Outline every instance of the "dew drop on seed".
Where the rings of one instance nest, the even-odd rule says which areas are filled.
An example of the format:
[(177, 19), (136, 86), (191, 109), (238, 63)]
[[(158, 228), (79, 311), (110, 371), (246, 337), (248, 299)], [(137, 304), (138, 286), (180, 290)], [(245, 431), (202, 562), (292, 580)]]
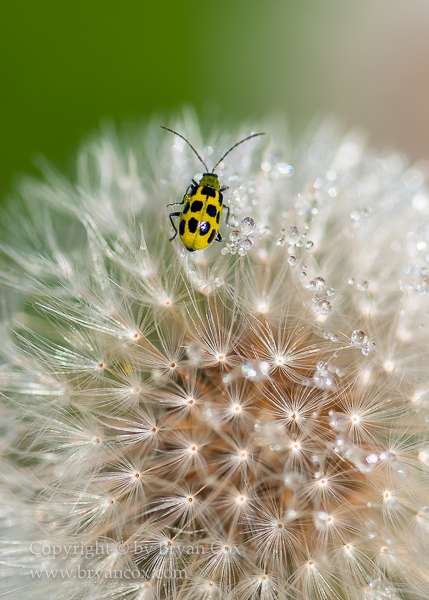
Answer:
[(241, 226), (240, 228), (242, 233), (247, 236), (251, 234), (255, 231), (256, 225), (255, 221), (250, 217), (246, 217), (241, 220)]
[(367, 291), (370, 281), (368, 280), (364, 280), (360, 282), (359, 282), (356, 287), (357, 287), (358, 291)]
[(293, 176), (294, 170), (292, 166), (282, 162), (278, 162), (277, 167), (278, 171), (283, 175), (287, 177), (289, 177)]
[(300, 275), (301, 278), (305, 278), (307, 275), (308, 274), (304, 271), (302, 271)]
[(325, 289), (326, 285), (326, 284), (325, 280), (321, 277), (316, 277), (314, 280), (315, 287), (317, 291), (322, 291)]
[(317, 301), (316, 308), (317, 312), (321, 315), (328, 315), (331, 310), (331, 304), (328, 300), (324, 299)]
[(254, 380), (263, 378), (268, 376), (270, 365), (265, 361), (260, 362), (254, 361), (250, 361), (241, 366), (241, 370), (243, 377), (250, 380)]
[(300, 237), (300, 233), (297, 227), (295, 226), (290, 226), (286, 231), (286, 239), (289, 244), (294, 244), (298, 241)]
[(313, 248), (314, 244), (312, 241), (308, 241), (309, 242), (306, 242), (305, 247), (307, 250), (311, 250), (309, 249)]
[(254, 245), (254, 241), (252, 237), (247, 237), (242, 241), (241, 246), (245, 251), (251, 250), (252, 249)]
[(246, 249), (241, 246), (238, 250), (238, 254), (241, 256), (246, 256), (247, 252)]
[(239, 241), (241, 237), (240, 232), (239, 230), (235, 229), (230, 232), (229, 237), (230, 241), (234, 243)]
[(327, 291), (327, 295), (332, 297), (333, 296), (335, 295), (336, 291), (334, 288), (329, 288)]
[(298, 261), (298, 259), (294, 256), (290, 256), (287, 261), (287, 262), (290, 266), (294, 266)]
[(221, 254), (225, 256), (226, 255), (229, 253), (229, 249), (225, 247), (221, 250)]
[(358, 330), (354, 330), (351, 335), (351, 340), (353, 344), (358, 345), (362, 345), (368, 340), (367, 336), (364, 331)]

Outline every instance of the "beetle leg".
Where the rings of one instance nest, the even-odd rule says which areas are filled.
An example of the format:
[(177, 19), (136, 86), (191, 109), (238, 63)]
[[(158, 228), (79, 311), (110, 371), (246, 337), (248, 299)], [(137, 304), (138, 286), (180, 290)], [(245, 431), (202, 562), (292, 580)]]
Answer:
[(175, 232), (173, 236), (170, 239), (170, 241), (174, 240), (177, 235), (178, 231), (176, 226), (172, 219), (172, 217), (179, 217), (181, 213), (179, 212), (171, 212), (169, 215), (170, 222)]
[(183, 197), (181, 202), (177, 202), (166, 205), (168, 206), (183, 205), (185, 202), (186, 198), (191, 190), (193, 186), (191, 185), (189, 185)]
[(221, 236), (220, 232), (218, 232), (216, 237), (215, 240), (215, 241), (220, 242), (224, 241), (223, 240), (222, 235)]
[(185, 201), (185, 199), (188, 193), (188, 189), (185, 193), (181, 202), (178, 202), (167, 204), (167, 207), (172, 206), (179, 205), (183, 205)]
[(221, 190), (218, 191), (223, 192), (229, 189), (229, 187), (227, 186), (225, 186), (219, 189)]
[(227, 215), (225, 221), (226, 225), (229, 226), (230, 226), (229, 220), (230, 214), (230, 207), (225, 207), (226, 212), (227, 210)]

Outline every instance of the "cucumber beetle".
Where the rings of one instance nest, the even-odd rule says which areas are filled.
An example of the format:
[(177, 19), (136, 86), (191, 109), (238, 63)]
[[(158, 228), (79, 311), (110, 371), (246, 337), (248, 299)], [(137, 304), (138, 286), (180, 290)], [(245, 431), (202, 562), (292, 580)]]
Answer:
[[(227, 155), (240, 144), (255, 137), (263, 135), (265, 133), (255, 133), (243, 139), (232, 146), (215, 165), (211, 171), (195, 149), (184, 136), (171, 129), (161, 126), (161, 128), (178, 136), (186, 142), (206, 169), (199, 183), (192, 179), (192, 183), (188, 187), (181, 202), (173, 203), (167, 206), (183, 205), (183, 210), (169, 213), (169, 219), (175, 232), (170, 241), (174, 240), (178, 233), (183, 244), (189, 252), (206, 248), (215, 241), (222, 242), (222, 235), (218, 232), (223, 205), (223, 193), (229, 187), (221, 187), (215, 170)], [(179, 232), (173, 220), (174, 217), (179, 217)], [(227, 214), (226, 223), (228, 225), (230, 209), (226, 207)]]

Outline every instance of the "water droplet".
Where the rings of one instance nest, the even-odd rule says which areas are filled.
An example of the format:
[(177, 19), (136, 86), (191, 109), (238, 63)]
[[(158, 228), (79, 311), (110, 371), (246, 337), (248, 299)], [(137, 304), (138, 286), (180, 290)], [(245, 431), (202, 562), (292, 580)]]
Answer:
[(336, 291), (334, 288), (329, 288), (327, 291), (327, 295), (331, 297), (335, 295)]
[(241, 246), (238, 250), (238, 254), (241, 256), (246, 256), (247, 252), (246, 249)]
[(331, 304), (328, 300), (324, 299), (317, 301), (316, 309), (317, 311), (320, 315), (327, 315), (331, 310)]
[(258, 379), (263, 378), (268, 376), (270, 366), (268, 362), (263, 361), (261, 362), (253, 361), (249, 361), (249, 362), (241, 366), (241, 372), (243, 376), (247, 379)]
[(308, 250), (312, 248), (313, 248), (314, 244), (312, 241), (308, 241), (307, 243), (306, 241), (305, 248)]
[(292, 166), (282, 162), (278, 162), (277, 167), (278, 171), (283, 175), (287, 177), (292, 177), (294, 173), (294, 169)]
[(284, 246), (285, 244), (285, 239), (283, 238), (279, 238), (276, 243), (277, 246)]
[(307, 275), (308, 274), (304, 271), (303, 270), (300, 274), (301, 279), (302, 278), (305, 278)]
[(241, 224), (241, 232), (246, 236), (251, 234), (255, 231), (256, 225), (255, 221), (250, 217), (246, 217), (242, 219)]
[(286, 239), (289, 244), (296, 244), (297, 240), (298, 242), (300, 237), (300, 232), (296, 226), (291, 226), (287, 229), (286, 234)]
[(355, 281), (355, 279), (353, 278), (349, 278), (348, 283), (350, 285), (354, 285)]
[(362, 345), (366, 343), (368, 339), (366, 333), (360, 330), (354, 330), (351, 335), (351, 342), (356, 345)]
[(370, 281), (371, 280), (364, 280), (360, 282), (359, 282), (356, 287), (357, 287), (358, 291), (367, 291)]
[(225, 255), (229, 253), (229, 249), (225, 247), (223, 249), (222, 247), (221, 254), (224, 255)]
[(333, 517), (328, 514), (327, 512), (323, 511), (319, 511), (314, 517), (314, 522), (316, 527), (319, 531), (323, 531), (326, 530), (333, 521)]
[(298, 259), (294, 256), (290, 256), (287, 261), (287, 262), (290, 266), (294, 266), (298, 261)]
[(247, 237), (242, 241), (241, 246), (245, 251), (251, 250), (253, 248), (254, 244), (254, 239), (251, 237)]
[(314, 284), (317, 291), (322, 291), (325, 289), (326, 285), (326, 284), (325, 280), (321, 277), (316, 277), (314, 280)]
[(367, 455), (365, 459), (368, 464), (375, 464), (377, 463), (379, 459), (377, 455), (374, 453), (370, 453), (372, 454)]
[(231, 231), (229, 235), (229, 238), (231, 242), (235, 243), (239, 241), (241, 237), (240, 231), (236, 229), (235, 229)]
[(321, 371), (316, 371), (312, 379), (313, 384), (318, 388), (322, 390), (326, 390), (330, 389), (333, 385), (333, 380), (329, 375), (325, 375), (320, 372)]

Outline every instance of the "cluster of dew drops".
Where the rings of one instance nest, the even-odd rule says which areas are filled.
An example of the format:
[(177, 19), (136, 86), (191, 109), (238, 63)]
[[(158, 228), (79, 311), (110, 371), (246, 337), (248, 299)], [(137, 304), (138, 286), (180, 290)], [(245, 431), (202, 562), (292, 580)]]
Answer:
[(234, 255), (237, 253), (241, 256), (245, 256), (247, 252), (253, 249), (255, 242), (253, 234), (255, 232), (256, 226), (255, 220), (252, 217), (248, 216), (241, 220), (239, 227), (234, 227), (229, 235), (229, 240), (226, 245), (221, 251), (222, 256), (229, 254)]
[[(260, 241), (264, 235), (270, 233), (269, 227), (265, 226), (256, 231), (256, 222), (249, 216), (242, 219), (238, 228), (238, 219), (234, 214), (231, 221), (235, 226), (229, 236), (229, 241), (220, 253), (224, 255), (237, 253), (241, 256), (245, 256), (249, 250), (253, 250), (255, 243), (253, 233), (257, 234)], [(276, 241), (276, 245), (282, 247), (288, 245), (287, 250), (288, 254), (287, 263), (291, 268), (301, 263), (298, 257), (302, 249), (311, 252), (315, 243), (308, 238), (307, 230), (302, 233), (294, 223), (287, 227), (282, 226), (280, 230), (280, 236)], [(337, 291), (332, 287), (328, 286), (324, 278), (317, 276), (306, 283), (305, 288), (313, 292), (312, 300), (315, 305), (315, 310), (322, 317), (326, 317), (331, 311), (332, 307), (331, 300)], [(355, 329), (351, 332), (350, 339), (351, 345), (361, 350), (362, 355), (367, 356), (376, 347), (364, 331)], [(280, 174), (273, 173), (271, 163), (264, 162), (261, 166), (266, 176), (280, 175), (288, 178), (294, 176), (294, 167), (280, 162), (277, 166)], [(319, 387), (325, 389), (332, 384), (331, 376), (328, 372), (326, 364), (322, 362), (318, 366), (314, 378), (322, 382)], [(369, 217), (371, 209), (366, 207), (358, 211), (351, 211), (350, 216), (353, 221), (362, 221)], [(355, 285), (359, 291), (366, 291), (371, 280), (356, 283), (354, 279), (348, 279), (348, 285)], [(338, 335), (325, 330), (324, 337), (334, 342), (338, 341)], [(302, 263), (300, 278), (306, 281), (308, 267)], [(309, 212), (316, 215), (318, 210), (316, 205), (309, 207)], [(298, 193), (296, 207), (300, 208), (299, 203), (305, 199)], [(331, 188), (328, 192), (330, 196), (336, 196), (335, 188)], [(333, 178), (334, 172), (328, 172), (328, 180)], [(282, 217), (289, 218), (291, 212), (283, 213)], [(310, 224), (306, 223), (303, 228), (310, 229)], [(314, 188), (318, 187), (315, 181)]]
[[(237, 214), (242, 211), (233, 205), (233, 200), (229, 200), (231, 215), (227, 224), (230, 229), (228, 240), (220, 252), (224, 256), (237, 254), (241, 257), (245, 257), (249, 252), (255, 249), (255, 236), (260, 240), (266, 235), (272, 233), (267, 225), (258, 228), (255, 219), (250, 216), (246, 216), (240, 220)], [(289, 256), (286, 262), (291, 268), (301, 263), (298, 257), (302, 248), (310, 252), (314, 246), (313, 241), (309, 240), (306, 231), (302, 233), (294, 223), (287, 227), (281, 226), (280, 235), (276, 241), (276, 246), (283, 247), (288, 245), (287, 252)], [(334, 288), (328, 286), (324, 278), (318, 276), (306, 282), (305, 287), (314, 294), (312, 300), (315, 305), (315, 310), (321, 317), (325, 317), (331, 312), (332, 306), (331, 302), (336, 293)], [(273, 179), (280, 177), (292, 177), (295, 171), (292, 166), (281, 162), (274, 165), (267, 161), (260, 164), (266, 178)], [(364, 331), (358, 330), (352, 330), (350, 337), (351, 345), (360, 349), (363, 356), (367, 356), (375, 348), (375, 344), (370, 340)], [(317, 367), (314, 378), (317, 387), (327, 389), (332, 383), (332, 378), (326, 364), (322, 362)], [(359, 211), (352, 211), (350, 216), (353, 221), (359, 221), (368, 218), (371, 209), (366, 207)], [(338, 341), (337, 335), (326, 330), (323, 334), (326, 339), (334, 342)], [(370, 281), (366, 281), (356, 284), (358, 291), (366, 291)], [(308, 267), (302, 263), (300, 277), (306, 281)], [(188, 257), (188, 253), (182, 248), (180, 254), (181, 258)], [(318, 213), (317, 207), (313, 206), (309, 210), (313, 214)], [(210, 147), (206, 147), (207, 154), (212, 154), (214, 150)], [(329, 191), (329, 196), (335, 196), (334, 192), (332, 187)], [(303, 202), (304, 198), (299, 193), (297, 200)], [(348, 281), (351, 286), (356, 283), (353, 278)], [(285, 218), (289, 218), (290, 212), (282, 214)], [(328, 179), (332, 179), (332, 172), (328, 172)], [(305, 226), (305, 230), (310, 228), (308, 222)], [(222, 162), (219, 168), (223, 168)]]

